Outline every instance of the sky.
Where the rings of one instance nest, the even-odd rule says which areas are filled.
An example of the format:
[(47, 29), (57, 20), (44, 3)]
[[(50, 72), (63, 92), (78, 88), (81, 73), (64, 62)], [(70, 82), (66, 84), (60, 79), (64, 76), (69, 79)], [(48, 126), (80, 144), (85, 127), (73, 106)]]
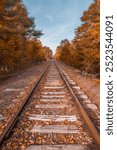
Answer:
[(55, 53), (56, 47), (60, 45), (61, 40), (65, 39), (72, 40), (74, 37), (76, 28), (81, 25), (80, 17), (82, 16), (84, 10), (87, 10), (90, 5), (93, 1), (94, 0), (23, 0), (23, 2), (25, 5), (28, 11), (29, 15), (30, 16), (35, 18), (36, 29), (38, 30), (42, 30), (44, 34), (41, 38), (41, 43), (42, 41), (43, 46), (47, 46), (50, 47), (53, 52), (54, 53)]

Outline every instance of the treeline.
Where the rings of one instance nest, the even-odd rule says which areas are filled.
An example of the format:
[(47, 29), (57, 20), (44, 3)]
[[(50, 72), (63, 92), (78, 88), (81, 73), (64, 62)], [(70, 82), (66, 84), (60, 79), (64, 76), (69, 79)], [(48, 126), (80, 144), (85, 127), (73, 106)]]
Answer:
[(94, 1), (86, 11), (84, 11), (83, 15), (81, 18), (82, 23), (80, 27), (77, 27), (75, 31), (75, 35), (74, 39), (70, 42), (66, 39), (62, 41), (61, 42), (59, 46), (57, 47), (55, 57), (58, 60), (60, 60), (66, 63), (67, 64), (77, 68), (81, 71), (82, 71), (93, 74), (99, 74), (100, 70), (100, 4), (99, 0), (94, 0)]
[(35, 25), (34, 18), (28, 16), (28, 12), (27, 12), (26, 8), (23, 3), (22, 0), (0, 0), (0, 71), (11, 71), (15, 70), (20, 67), (24, 65), (28, 65), (28, 64), (37, 62), (48, 59), (51, 57), (52, 57), (52, 52), (49, 48), (45, 47), (43, 47), (41, 41), (38, 39), (43, 35), (42, 31), (39, 31), (35, 29)]

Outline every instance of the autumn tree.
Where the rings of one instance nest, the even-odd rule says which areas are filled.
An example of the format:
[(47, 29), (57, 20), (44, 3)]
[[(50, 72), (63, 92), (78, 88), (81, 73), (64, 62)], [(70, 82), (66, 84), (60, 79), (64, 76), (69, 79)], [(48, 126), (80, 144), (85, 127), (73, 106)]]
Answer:
[(82, 23), (80, 27), (77, 27), (75, 31), (75, 35), (74, 39), (70, 42), (67, 41), (69, 40), (63, 40), (57, 48), (56, 51), (55, 58), (64, 62), (67, 64), (77, 68), (82, 71), (83, 71), (94, 74), (98, 74), (100, 71), (100, 5), (99, 0), (94, 0), (94, 1), (86, 11), (84, 11), (83, 15), (81, 18)]
[(54, 56), (54, 59), (59, 60), (60, 59), (61, 51), (61, 47), (59, 45), (56, 49), (56, 52)]
[(41, 41), (34, 39), (33, 41), (32, 54), (32, 58), (34, 62), (38, 62), (44, 60), (45, 58), (43, 50), (43, 45), (42, 47)]
[[(99, 73), (100, 63), (100, 5), (99, 0), (94, 0), (94, 3), (92, 3), (87, 11), (84, 11), (82, 18), (81, 16), (81, 21), (83, 22), (81, 26), (77, 28), (75, 34), (75, 38), (73, 40), (73, 45), (74, 45), (76, 50), (77, 50), (78, 59), (78, 63), (81, 63), (84, 70), (90, 73), (95, 73), (93, 74)], [(79, 59), (80, 57), (80, 61)]]
[(57, 48), (56, 51), (55, 56), (54, 56), (56, 60), (60, 60), (64, 62), (69, 65), (71, 65), (75, 67), (77, 66), (75, 66), (76, 64), (76, 51), (73, 46), (69, 41), (70, 40), (65, 39), (63, 40), (62, 40), (60, 44)]
[[(33, 59), (34, 58), (34, 60), (37, 58), (33, 57), (31, 59), (30, 52), (31, 52), (30, 48), (32, 47), (34, 49), (32, 50), (35, 54), (35, 50), (36, 52), (38, 48), (40, 50), (42, 49), (42, 45), (40, 45), (40, 42), (37, 44), (34, 39), (38, 38), (42, 35), (42, 31), (39, 31), (35, 30), (35, 27), (34, 18), (29, 17), (26, 9), (21, 0), (1, 0), (0, 3), (0, 65), (2, 68), (6, 68), (6, 66), (8, 70), (13, 70), (17, 69), (20, 65), (27, 61), (29, 61)], [(40, 58), (39, 56), (36, 57)], [(26, 49), (27, 48), (28, 48), (30, 49)], [(32, 43), (31, 41), (32, 39)]]
[(45, 60), (53, 59), (52, 58), (52, 51), (49, 47), (45, 46), (44, 45), (43, 50)]

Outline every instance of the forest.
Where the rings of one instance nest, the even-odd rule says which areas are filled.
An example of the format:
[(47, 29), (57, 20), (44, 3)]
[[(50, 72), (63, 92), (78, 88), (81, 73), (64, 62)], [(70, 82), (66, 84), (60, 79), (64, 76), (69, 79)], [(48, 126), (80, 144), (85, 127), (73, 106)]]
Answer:
[(47, 60), (52, 57), (52, 52), (49, 47), (47, 47), (43, 46), (40, 40), (40, 38), (43, 34), (42, 30), (39, 31), (35, 29), (35, 21), (33, 17), (30, 17), (28, 13), (26, 8), (23, 3), (22, 0), (0, 0), (0, 73), (7, 72), (12, 72), (22, 67), (45, 60)]
[[(21, 0), (0, 0), (0, 73), (7, 72), (12, 72), (22, 67), (23, 66), (27, 66), (34, 63), (34, 64), (52, 58), (52, 51), (48, 46), (43, 46), (40, 37), (44, 35), (42, 30), (36, 30), (36, 27), (34, 18), (29, 16), (28, 12), (25, 6)], [(74, 67), (83, 72), (86, 72), (90, 74), (99, 75), (100, 71), (100, 0), (94, 0), (87, 10), (83, 12), (81, 19), (81, 26), (76, 27), (75, 32), (74, 38), (70, 41), (67, 39), (61, 40), (60, 45), (56, 48), (56, 52), (54, 56), (55, 59), (63, 62), (70, 66)]]
[(75, 30), (75, 34), (74, 38), (70, 41), (66, 39), (62, 40), (60, 44), (57, 48), (56, 51), (55, 56), (54, 56), (56, 60), (59, 60), (69, 65), (78, 69), (79, 69), (79, 71), (85, 72), (91, 74), (98, 75), (99, 77), (100, 71), (100, 1), (98, 0), (94, 0), (92, 4), (89, 6), (88, 10), (84, 11), (82, 17), (80, 18), (81, 20), (81, 26), (78, 26)]

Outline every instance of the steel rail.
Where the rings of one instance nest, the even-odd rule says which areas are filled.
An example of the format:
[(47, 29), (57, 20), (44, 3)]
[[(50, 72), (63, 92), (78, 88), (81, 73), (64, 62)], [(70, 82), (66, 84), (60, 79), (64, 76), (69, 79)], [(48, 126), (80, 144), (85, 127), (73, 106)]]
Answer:
[(76, 103), (80, 113), (88, 128), (92, 136), (93, 137), (96, 144), (98, 148), (99, 150), (100, 148), (100, 135), (93, 123), (84, 109), (79, 100), (76, 96), (73, 90), (72, 89), (72, 88), (68, 82), (63, 74), (60, 66), (58, 66), (58, 64), (54, 61), (55, 64), (59, 72), (67, 86), (68, 89), (72, 95)]
[(4, 130), (0, 136), (0, 147), (4, 139), (8, 137), (11, 131), (17, 122), (18, 119), (20, 114), (21, 114), (22, 111), (24, 107), (29, 100), (37, 86), (37, 84), (38, 86), (40, 82), (46, 73), (50, 65), (50, 61), (49, 63), (42, 73), (40, 77), (38, 78), (33, 87), (26, 98), (25, 99), (22, 103), (19, 109), (18, 110), (11, 119), (7, 126), (6, 126)]

